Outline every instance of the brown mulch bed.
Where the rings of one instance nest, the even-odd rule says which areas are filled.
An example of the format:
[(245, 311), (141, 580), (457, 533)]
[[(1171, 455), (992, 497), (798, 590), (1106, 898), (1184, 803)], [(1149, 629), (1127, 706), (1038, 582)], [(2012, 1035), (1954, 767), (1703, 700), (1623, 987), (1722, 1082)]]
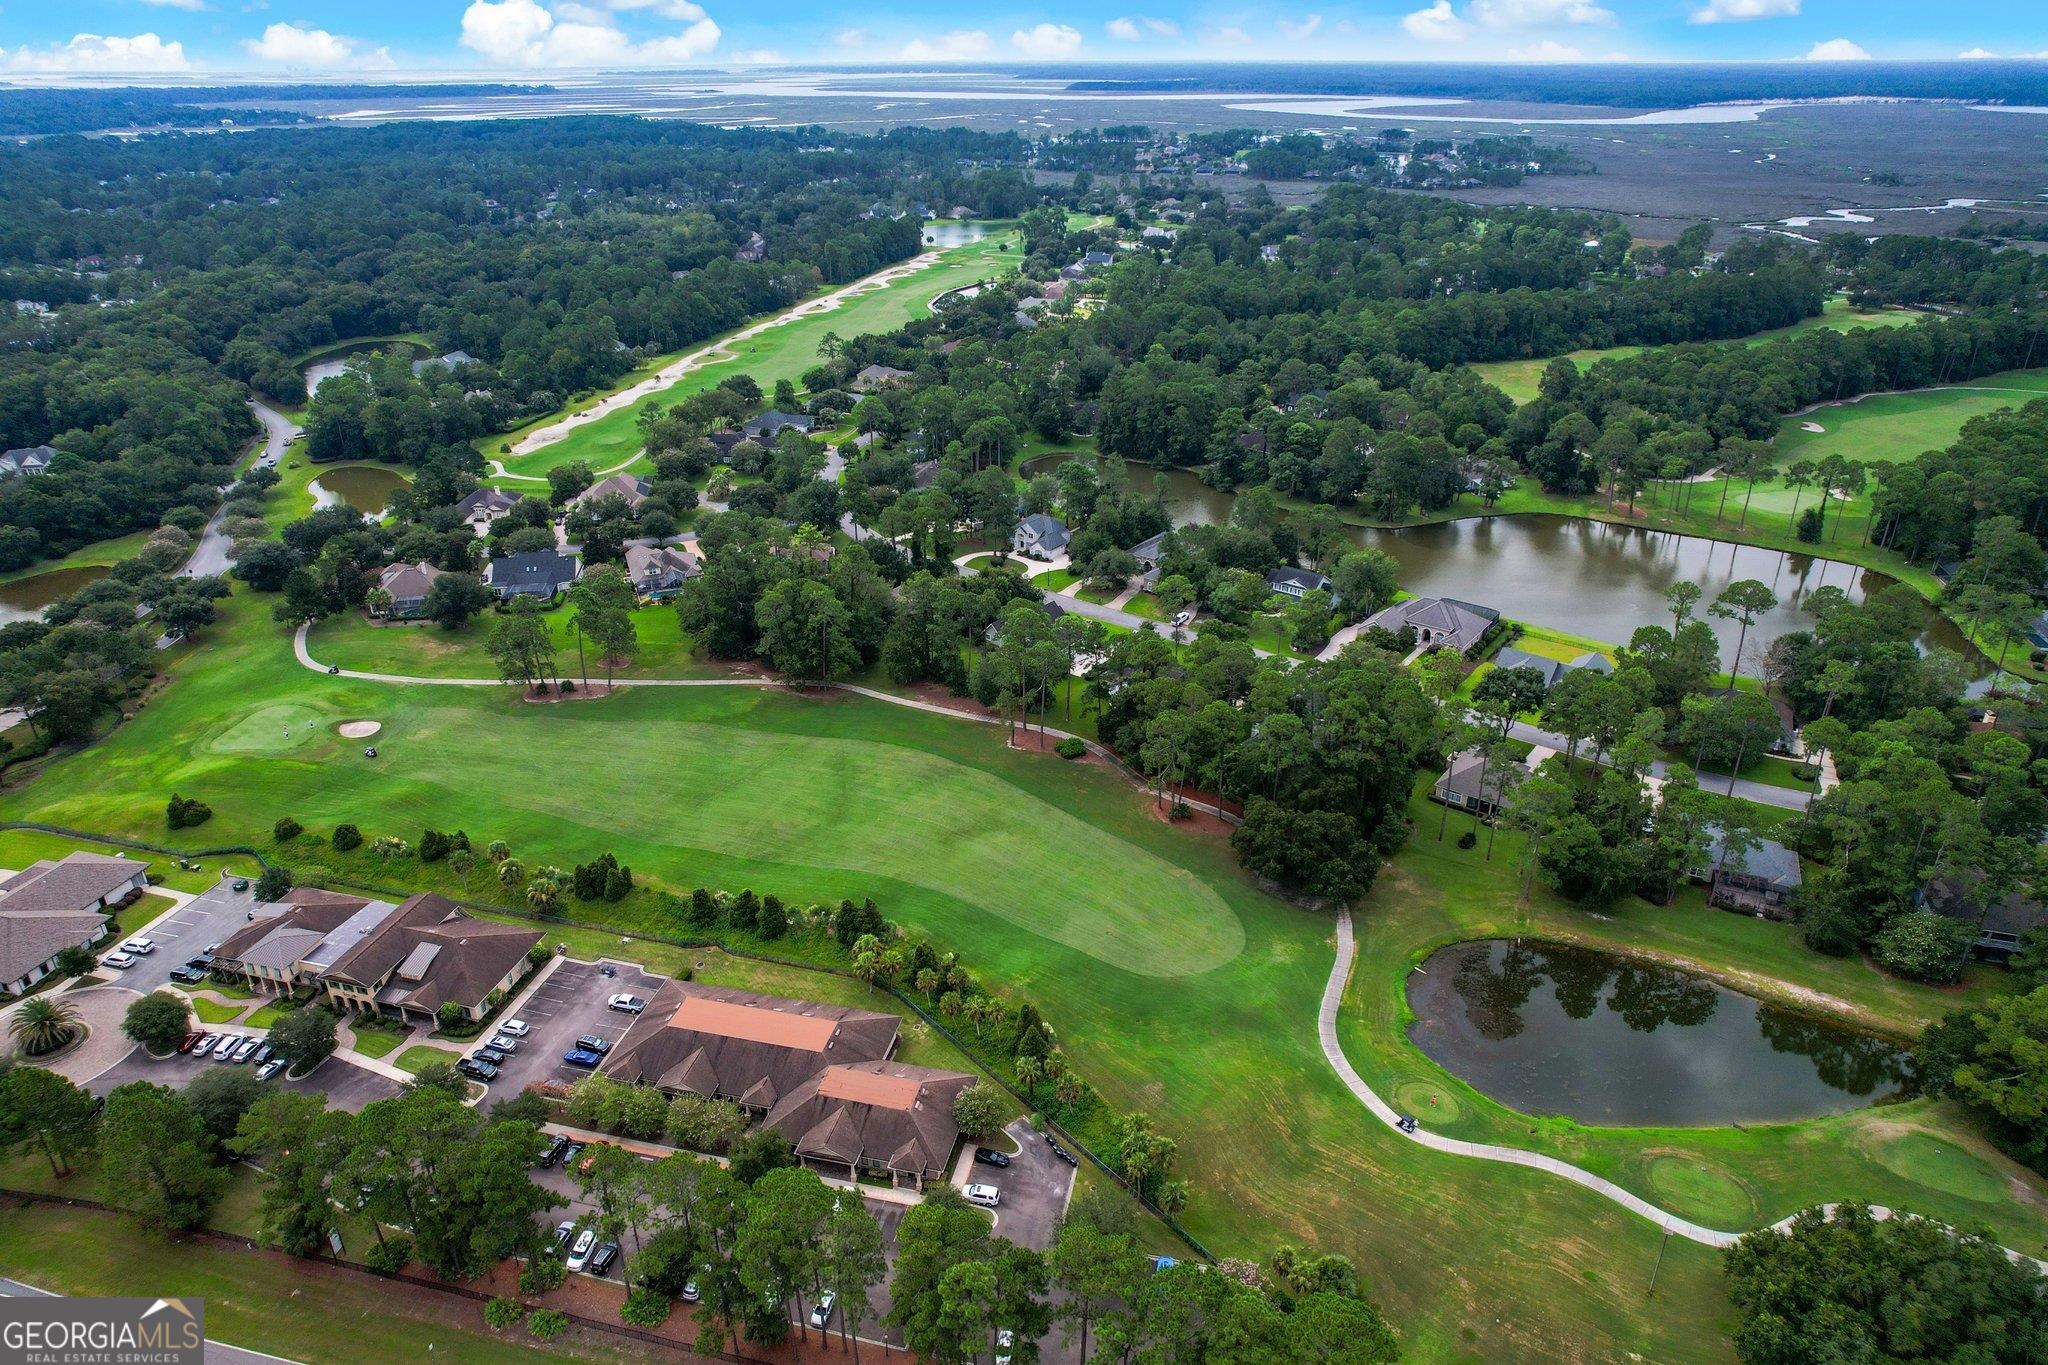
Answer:
[(603, 681), (594, 681), (586, 687), (579, 682), (574, 691), (564, 692), (552, 689), (545, 693), (538, 693), (529, 688), (522, 692), (522, 700), (532, 704), (550, 704), (599, 699), (609, 696), (614, 689)]
[(910, 685), (904, 690), (918, 701), (964, 715), (994, 719), (995, 713), (972, 698), (954, 695), (944, 685), (930, 682), (922, 682)]
[(1174, 820), (1171, 815), (1172, 803), (1153, 800), (1147, 803), (1147, 811), (1154, 819), (1178, 828), (1201, 834), (1228, 836), (1233, 833), (1234, 827), (1219, 817), (1201, 809), (1191, 807), (1189, 817), (1181, 820)]

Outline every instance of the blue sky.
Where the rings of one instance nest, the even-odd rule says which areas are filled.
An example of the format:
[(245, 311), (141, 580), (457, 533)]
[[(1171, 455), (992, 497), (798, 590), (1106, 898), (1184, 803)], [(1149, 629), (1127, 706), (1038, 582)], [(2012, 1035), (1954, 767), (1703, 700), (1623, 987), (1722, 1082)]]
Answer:
[(970, 8), (937, 0), (902, 0), (888, 7), (819, 0), (740, 4), (727, 0), (22, 0), (0, 0), (0, 74), (248, 72), (370, 76), (379, 71), (505, 71), (541, 75), (578, 69), (793, 62), (842, 63), (1304, 59), (1319, 60), (1797, 60), (2048, 56), (2048, 8), (2038, 0), (1970, 0), (1944, 5), (1918, 0), (1360, 0), (1356, 3), (1209, 3), (1199, 0), (1087, 3), (1000, 4)]

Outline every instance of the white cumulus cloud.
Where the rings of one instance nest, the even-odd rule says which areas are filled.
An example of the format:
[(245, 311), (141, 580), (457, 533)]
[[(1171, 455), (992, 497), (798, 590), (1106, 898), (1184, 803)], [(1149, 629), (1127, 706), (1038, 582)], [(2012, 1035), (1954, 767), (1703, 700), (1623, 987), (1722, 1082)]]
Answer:
[(1017, 29), (1011, 36), (1011, 46), (1028, 56), (1045, 58), (1070, 56), (1079, 50), (1083, 42), (1082, 34), (1073, 27), (1045, 22), (1028, 29)]
[(1801, 0), (1707, 0), (1702, 7), (1692, 12), (1691, 21), (1696, 24), (1708, 24), (1724, 22), (1740, 22), (1763, 19), (1796, 16), (1801, 13)]
[(131, 36), (105, 36), (80, 32), (66, 43), (41, 49), (17, 48), (10, 52), (0, 48), (0, 66), (19, 71), (98, 73), (106, 72), (147, 73), (188, 70), (191, 66), (179, 41), (164, 42), (156, 33), (149, 32)]
[[(309, 28), (289, 23), (274, 23), (265, 28), (260, 38), (244, 43), (250, 54), (264, 61), (300, 68), (323, 68), (343, 66), (358, 60), (358, 45), (351, 39), (339, 36), (323, 29)], [(368, 62), (376, 63), (378, 54), (369, 54)], [(388, 53), (383, 53), (384, 65), (389, 63)]]
[(956, 30), (947, 33), (924, 38), (915, 38), (905, 44), (899, 53), (902, 58), (915, 61), (959, 61), (986, 54), (992, 49), (993, 42), (984, 30)]
[(1997, 59), (2000, 54), (1988, 50), (1981, 47), (1974, 47), (1958, 54), (1960, 60), (1978, 60)]
[(1430, 7), (1407, 14), (1402, 21), (1402, 27), (1411, 36), (1424, 41), (1441, 42), (1458, 41), (1470, 31), (1470, 25), (1456, 15), (1449, 0), (1437, 0)]
[(1524, 28), (1613, 23), (1615, 12), (1586, 0), (1472, 0), (1471, 15), (1480, 22), (1492, 28)]
[(1806, 60), (1820, 62), (1871, 61), (1871, 54), (1858, 44), (1845, 38), (1837, 38), (1815, 44), (1806, 55)]
[(1322, 27), (1323, 19), (1320, 14), (1311, 14), (1297, 22), (1283, 19), (1278, 22), (1278, 26), (1284, 36), (1295, 41), (1306, 40)]
[(691, 62), (711, 52), (720, 38), (720, 27), (693, 0), (608, 0), (608, 10), (648, 10), (660, 18), (683, 24), (682, 31), (635, 42), (605, 14), (583, 5), (559, 5), (559, 13), (533, 0), (475, 0), (463, 13), (461, 43), (497, 65), (534, 68), (615, 65), (670, 65)]

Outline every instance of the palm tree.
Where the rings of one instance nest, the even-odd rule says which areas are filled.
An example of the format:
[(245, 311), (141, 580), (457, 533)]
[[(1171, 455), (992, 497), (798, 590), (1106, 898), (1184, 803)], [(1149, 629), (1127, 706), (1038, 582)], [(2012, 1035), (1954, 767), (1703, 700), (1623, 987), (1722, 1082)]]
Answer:
[(68, 1043), (82, 1031), (77, 1007), (69, 1002), (37, 997), (28, 1000), (19, 1007), (9, 1025), (9, 1033), (24, 1053), (32, 1057), (47, 1055)]

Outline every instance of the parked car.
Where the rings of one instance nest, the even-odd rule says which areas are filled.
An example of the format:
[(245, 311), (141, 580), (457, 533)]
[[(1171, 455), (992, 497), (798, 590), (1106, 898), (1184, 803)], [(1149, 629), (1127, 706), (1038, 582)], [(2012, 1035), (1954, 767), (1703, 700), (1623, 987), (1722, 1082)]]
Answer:
[(564, 1220), (557, 1225), (553, 1234), (553, 1249), (558, 1253), (562, 1252), (569, 1244), (576, 1234), (576, 1220)]
[(1193, 613), (1185, 610), (1175, 614), (1171, 623), (1176, 627), (1185, 627), (1193, 618)]
[(209, 964), (219, 951), (220, 943), (214, 943), (206, 946), (198, 957), (193, 960), (195, 965), (204, 965)]
[(619, 1243), (608, 1241), (599, 1245), (592, 1254), (586, 1268), (588, 1273), (599, 1276), (605, 1276), (618, 1259), (620, 1252)]
[(138, 935), (126, 941), (120, 945), (123, 951), (140, 956), (145, 956), (151, 954), (155, 951), (155, 945), (152, 939)]
[(255, 1050), (250, 1059), (253, 1064), (259, 1064), (267, 1063), (272, 1055), (273, 1047), (265, 1040)]
[(574, 1041), (578, 1048), (602, 1054), (606, 1053), (610, 1050), (612, 1045), (608, 1040), (596, 1035), (581, 1035)]
[(530, 1027), (525, 1020), (517, 1019), (510, 1019), (500, 1022), (497, 1030), (499, 1034), (516, 1038), (524, 1038), (530, 1031)]
[(189, 1054), (201, 1040), (208, 1036), (202, 1032), (189, 1032), (181, 1041), (177, 1049), (180, 1054)]
[(473, 1058), (468, 1058), (457, 1064), (457, 1071), (474, 1079), (488, 1083), (499, 1075), (499, 1069), (491, 1063)]
[(186, 964), (173, 968), (169, 975), (172, 981), (188, 984), (196, 984), (202, 982), (206, 979), (206, 972), (190, 965)]
[(232, 884), (233, 890), (239, 893), (248, 891), (250, 887), (249, 881), (244, 878), (238, 878)]
[(285, 1063), (282, 1059), (273, 1058), (264, 1062), (254, 1073), (256, 1079), (260, 1081), (266, 1081), (284, 1067)]
[(1014, 1353), (1015, 1335), (1011, 1329), (1003, 1328), (997, 1331), (995, 1365), (1011, 1365)]
[(1078, 1158), (1055, 1140), (1048, 1136), (1048, 1144), (1054, 1156), (1058, 1159), (1072, 1167), (1078, 1167)]
[(518, 1044), (515, 1039), (501, 1033), (491, 1038), (486, 1046), (492, 1050), (508, 1055), (517, 1052)]
[(566, 1150), (570, 1145), (570, 1141), (565, 1135), (557, 1134), (552, 1136), (551, 1140), (539, 1163), (542, 1168), (548, 1168), (560, 1163)]
[(617, 974), (617, 968), (609, 962), (600, 964), (599, 969), (600, 975), (607, 978), (615, 978)]
[(239, 1042), (234, 1050), (232, 1059), (235, 1064), (242, 1064), (248, 1062), (255, 1052), (259, 1044), (257, 1038), (245, 1038)]
[(596, 1233), (591, 1229), (586, 1228), (576, 1237), (567, 1257), (567, 1268), (571, 1271), (582, 1271), (587, 1267), (596, 1243)]
[(586, 1148), (586, 1144), (572, 1139), (562, 1154), (561, 1162), (566, 1168), (578, 1159)]
[(1413, 1116), (1402, 1115), (1397, 1122), (1397, 1126), (1400, 1131), (1407, 1134), (1414, 1134), (1417, 1129), (1417, 1121)]
[(630, 994), (621, 993), (612, 995), (608, 1002), (608, 1008), (614, 1011), (637, 1015), (643, 1012), (647, 1003), (644, 999)]
[(234, 1049), (243, 1040), (243, 1036), (238, 1034), (230, 1034), (222, 1037), (214, 1046), (212, 1056), (213, 1060), (218, 1063), (231, 1062)]
[(578, 1046), (565, 1053), (563, 1057), (564, 1063), (571, 1066), (590, 1068), (596, 1068), (602, 1060), (602, 1054)]
[(218, 1042), (222, 1041), (218, 1036), (210, 1034), (202, 1034), (192, 1049), (191, 1055), (198, 1057), (204, 1057), (211, 1053)]
[(975, 1151), (974, 1158), (975, 1162), (999, 1168), (1007, 1168), (1011, 1163), (1011, 1157), (1001, 1152), (985, 1147), (978, 1147)]
[(116, 950), (105, 955), (101, 960), (101, 966), (122, 970), (132, 967), (137, 959), (125, 952)]
[(477, 1061), (488, 1064), (494, 1067), (501, 1065), (505, 1059), (504, 1053), (492, 1047), (486, 1046), (472, 1054), (472, 1058)]
[(684, 1302), (695, 1303), (700, 1300), (700, 1291), (697, 1281), (694, 1277), (685, 1282), (680, 1296)]
[(815, 1304), (809, 1318), (810, 1326), (821, 1330), (826, 1327), (833, 1313), (836, 1302), (836, 1293), (828, 1288), (821, 1295)]
[(974, 1183), (964, 1187), (963, 1194), (967, 1201), (981, 1207), (994, 1208), (1000, 1205), (1000, 1191), (993, 1185)]

